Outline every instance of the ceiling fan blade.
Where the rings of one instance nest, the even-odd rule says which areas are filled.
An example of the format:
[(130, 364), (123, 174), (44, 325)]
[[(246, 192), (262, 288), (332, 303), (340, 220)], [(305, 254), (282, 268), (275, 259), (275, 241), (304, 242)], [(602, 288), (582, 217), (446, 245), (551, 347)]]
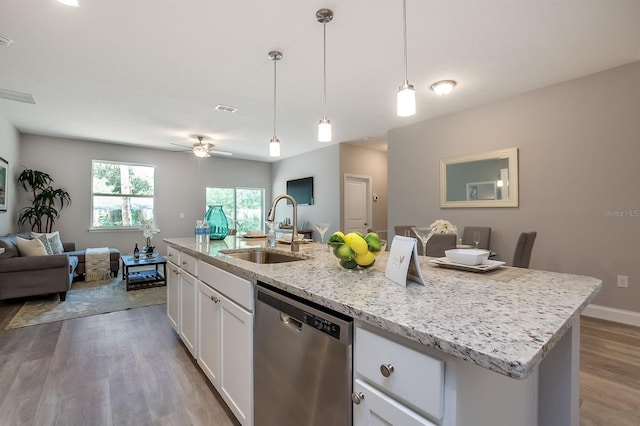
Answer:
[(192, 146), (189, 146), (175, 143), (171, 143), (171, 145), (173, 145), (184, 148), (188, 148), (184, 150), (182, 151), (191, 151), (193, 149)]
[(234, 155), (230, 152), (226, 151), (212, 150), (207, 151), (211, 154), (219, 155), (224, 156), (230, 156)]

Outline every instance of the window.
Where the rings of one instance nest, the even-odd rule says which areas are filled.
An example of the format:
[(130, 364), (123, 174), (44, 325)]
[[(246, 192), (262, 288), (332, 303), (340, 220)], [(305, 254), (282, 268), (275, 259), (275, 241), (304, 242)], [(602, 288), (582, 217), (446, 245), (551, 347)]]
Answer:
[(122, 163), (92, 160), (92, 218), (91, 227), (95, 229), (140, 228), (142, 220), (154, 220), (155, 176), (155, 166), (127, 163)]
[(264, 188), (235, 188), (213, 187), (206, 187), (206, 206), (213, 205), (222, 205), (229, 224), (229, 228), (236, 228), (239, 230), (263, 229), (264, 219), (263, 211), (264, 201)]

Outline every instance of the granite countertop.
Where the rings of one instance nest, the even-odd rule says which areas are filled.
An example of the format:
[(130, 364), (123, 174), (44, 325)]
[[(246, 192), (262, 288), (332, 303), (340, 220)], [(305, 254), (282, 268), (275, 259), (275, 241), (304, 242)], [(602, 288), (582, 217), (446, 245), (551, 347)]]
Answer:
[[(426, 286), (410, 283), (405, 288), (385, 278), (385, 271), (388, 252), (379, 256), (373, 269), (359, 273), (340, 269), (334, 256), (318, 243), (300, 245), (300, 255), (309, 258), (305, 261), (263, 265), (236, 259), (219, 251), (264, 246), (267, 240), (228, 237), (222, 241), (211, 241), (207, 249), (196, 245), (193, 238), (166, 238), (166, 243), (213, 265), (252, 280), (259, 280), (288, 292), (442, 352), (516, 379), (525, 379), (569, 328), (600, 289), (602, 282), (596, 278), (535, 270), (513, 270), (514, 279), (499, 280), (483, 273), (472, 273), (430, 266), (424, 258), (419, 259)], [(278, 250), (291, 251), (288, 245), (278, 244)]]

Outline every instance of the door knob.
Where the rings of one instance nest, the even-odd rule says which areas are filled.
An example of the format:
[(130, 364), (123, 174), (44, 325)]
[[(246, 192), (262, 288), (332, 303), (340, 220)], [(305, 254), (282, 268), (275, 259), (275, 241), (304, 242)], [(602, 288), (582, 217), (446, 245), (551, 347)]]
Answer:
[(364, 398), (364, 394), (361, 392), (353, 392), (351, 396), (352, 401), (354, 404), (359, 405), (362, 401)]
[(218, 298), (212, 295), (213, 296), (210, 296), (211, 301), (215, 302), (213, 303), (218, 303), (221, 301)]
[(380, 370), (381, 374), (385, 377), (388, 377), (393, 373), (394, 369), (393, 365), (389, 364), (383, 364), (380, 366)]

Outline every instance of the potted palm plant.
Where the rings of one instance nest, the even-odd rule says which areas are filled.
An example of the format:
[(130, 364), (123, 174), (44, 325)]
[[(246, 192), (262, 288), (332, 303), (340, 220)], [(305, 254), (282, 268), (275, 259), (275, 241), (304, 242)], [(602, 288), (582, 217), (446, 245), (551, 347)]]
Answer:
[(54, 181), (50, 175), (41, 171), (30, 169), (24, 169), (18, 178), (18, 181), (25, 190), (31, 192), (33, 196), (32, 205), (24, 208), (20, 210), (18, 221), (19, 227), (29, 222), (32, 230), (40, 233), (44, 232), (51, 233), (55, 222), (60, 216), (59, 210), (71, 204), (70, 194), (63, 188), (54, 189), (51, 185)]

